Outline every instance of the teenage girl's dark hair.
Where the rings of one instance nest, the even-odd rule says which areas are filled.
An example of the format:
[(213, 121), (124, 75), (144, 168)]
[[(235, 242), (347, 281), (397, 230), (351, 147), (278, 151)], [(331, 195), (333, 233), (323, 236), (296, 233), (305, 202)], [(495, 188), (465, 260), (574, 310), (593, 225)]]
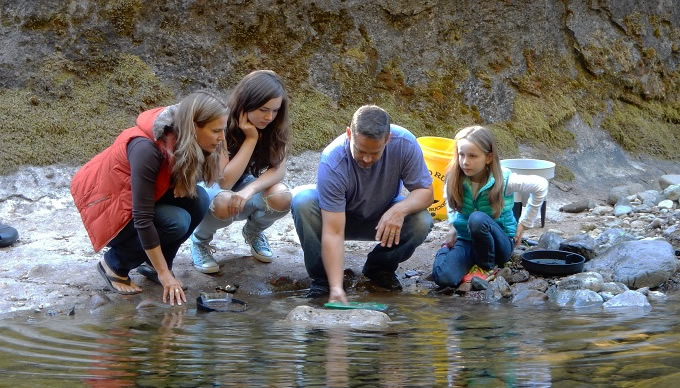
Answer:
[(245, 171), (257, 177), (268, 168), (277, 166), (285, 159), (290, 132), (290, 127), (288, 115), (289, 100), (281, 78), (274, 72), (270, 70), (259, 70), (246, 75), (236, 86), (229, 97), (228, 104), (230, 110), (227, 125), (226, 142), (230, 158), (236, 154), (245, 140), (245, 135), (238, 125), (240, 116), (243, 112), (250, 112), (259, 108), (273, 98), (282, 97), (282, 102), (275, 119), (265, 128), (260, 131), (260, 137)]

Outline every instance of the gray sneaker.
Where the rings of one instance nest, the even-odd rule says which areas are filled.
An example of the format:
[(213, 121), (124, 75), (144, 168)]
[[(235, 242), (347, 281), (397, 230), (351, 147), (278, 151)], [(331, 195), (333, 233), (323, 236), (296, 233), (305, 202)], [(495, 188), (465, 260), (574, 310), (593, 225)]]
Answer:
[(245, 228), (241, 231), (246, 242), (250, 245), (251, 249), (251, 255), (259, 261), (265, 263), (271, 263), (273, 259), (273, 254), (267, 239), (263, 232), (256, 235), (246, 235)]
[(193, 262), (194, 267), (200, 272), (205, 273), (215, 273), (219, 271), (219, 266), (212, 254), (217, 250), (208, 244), (199, 243), (192, 241), (191, 246), (191, 250)]

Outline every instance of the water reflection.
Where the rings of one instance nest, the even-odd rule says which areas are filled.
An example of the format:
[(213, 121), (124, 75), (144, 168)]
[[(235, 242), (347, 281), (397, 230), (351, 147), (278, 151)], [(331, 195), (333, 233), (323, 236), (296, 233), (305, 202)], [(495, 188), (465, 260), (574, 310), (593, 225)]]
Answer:
[(389, 314), (394, 323), (387, 331), (377, 333), (340, 329), (312, 329), (283, 325), (278, 322), (293, 308), (308, 301), (292, 297), (273, 299), (252, 297), (249, 303), (253, 308), (244, 313), (201, 313), (192, 308), (170, 308), (155, 306), (138, 310), (131, 306), (104, 312), (97, 316), (49, 317), (0, 321), (0, 370), (3, 386), (23, 387), (36, 385), (106, 387), (153, 386), (317, 386), (342, 387), (367, 386), (394, 387), (433, 386), (505, 386), (512, 387), (589, 386), (638, 386), (680, 381), (680, 357), (676, 351), (680, 343), (680, 325), (676, 319), (680, 306), (677, 299), (648, 311), (611, 312), (524, 308), (467, 301), (456, 297), (386, 297), (378, 302), (390, 304)]

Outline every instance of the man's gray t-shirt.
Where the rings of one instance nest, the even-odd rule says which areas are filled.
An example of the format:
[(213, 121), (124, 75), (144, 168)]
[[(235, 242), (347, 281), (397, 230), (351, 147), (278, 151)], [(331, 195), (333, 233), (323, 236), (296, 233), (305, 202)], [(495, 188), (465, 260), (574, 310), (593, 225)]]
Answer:
[(433, 181), (424, 160), (423, 155), (414, 135), (402, 127), (392, 124), (390, 128), (391, 136), (380, 159), (368, 169), (361, 168), (351, 156), (350, 143), (346, 134), (342, 134), (326, 147), (322, 154), (318, 170), (317, 181), (320, 209), (331, 212), (346, 212), (366, 220), (374, 220), (380, 218), (401, 192), (402, 184), (409, 191), (421, 188), (429, 188)]

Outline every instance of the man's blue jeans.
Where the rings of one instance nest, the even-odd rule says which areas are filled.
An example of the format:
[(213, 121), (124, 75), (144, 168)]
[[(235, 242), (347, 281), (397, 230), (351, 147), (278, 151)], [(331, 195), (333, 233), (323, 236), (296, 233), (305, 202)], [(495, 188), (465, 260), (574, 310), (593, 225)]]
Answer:
[[(315, 284), (322, 285), (328, 285), (327, 275), (322, 260), (321, 249), (322, 222), (317, 189), (307, 189), (295, 195), (293, 199), (291, 212), (304, 254), (304, 259), (307, 272)], [(433, 220), (427, 209), (405, 217), (400, 236), (400, 243), (389, 248), (378, 245), (367, 255), (367, 260), (363, 268), (363, 273), (395, 272), (400, 263), (409, 259), (419, 245), (423, 243), (433, 225)], [(379, 219), (371, 220), (361, 219), (351, 214), (346, 214), (345, 235), (345, 240), (375, 241), (376, 229)], [(393, 204), (405, 199), (401, 196), (394, 199)]]
[(495, 265), (501, 266), (509, 260), (514, 246), (514, 239), (506, 234), (498, 223), (485, 213), (477, 211), (472, 213), (468, 219), (468, 227), (472, 240), (457, 239), (453, 248), (443, 247), (436, 253), (432, 272), (435, 283), (443, 287), (455, 287), (459, 285), (462, 279), (475, 264), (485, 270), (491, 270)]
[[(207, 211), (210, 203), (207, 192), (201, 186), (196, 186), (197, 198), (175, 198), (172, 187), (157, 201), (155, 206), (154, 225), (157, 229), (160, 240), (160, 246), (169, 269), (172, 269), (173, 261), (181, 244), (186, 241), (203, 218)], [(145, 262), (150, 263), (147, 254), (142, 246), (132, 219), (107, 246), (111, 247), (104, 255), (107, 264), (118, 276), (127, 276), (128, 272)]]

